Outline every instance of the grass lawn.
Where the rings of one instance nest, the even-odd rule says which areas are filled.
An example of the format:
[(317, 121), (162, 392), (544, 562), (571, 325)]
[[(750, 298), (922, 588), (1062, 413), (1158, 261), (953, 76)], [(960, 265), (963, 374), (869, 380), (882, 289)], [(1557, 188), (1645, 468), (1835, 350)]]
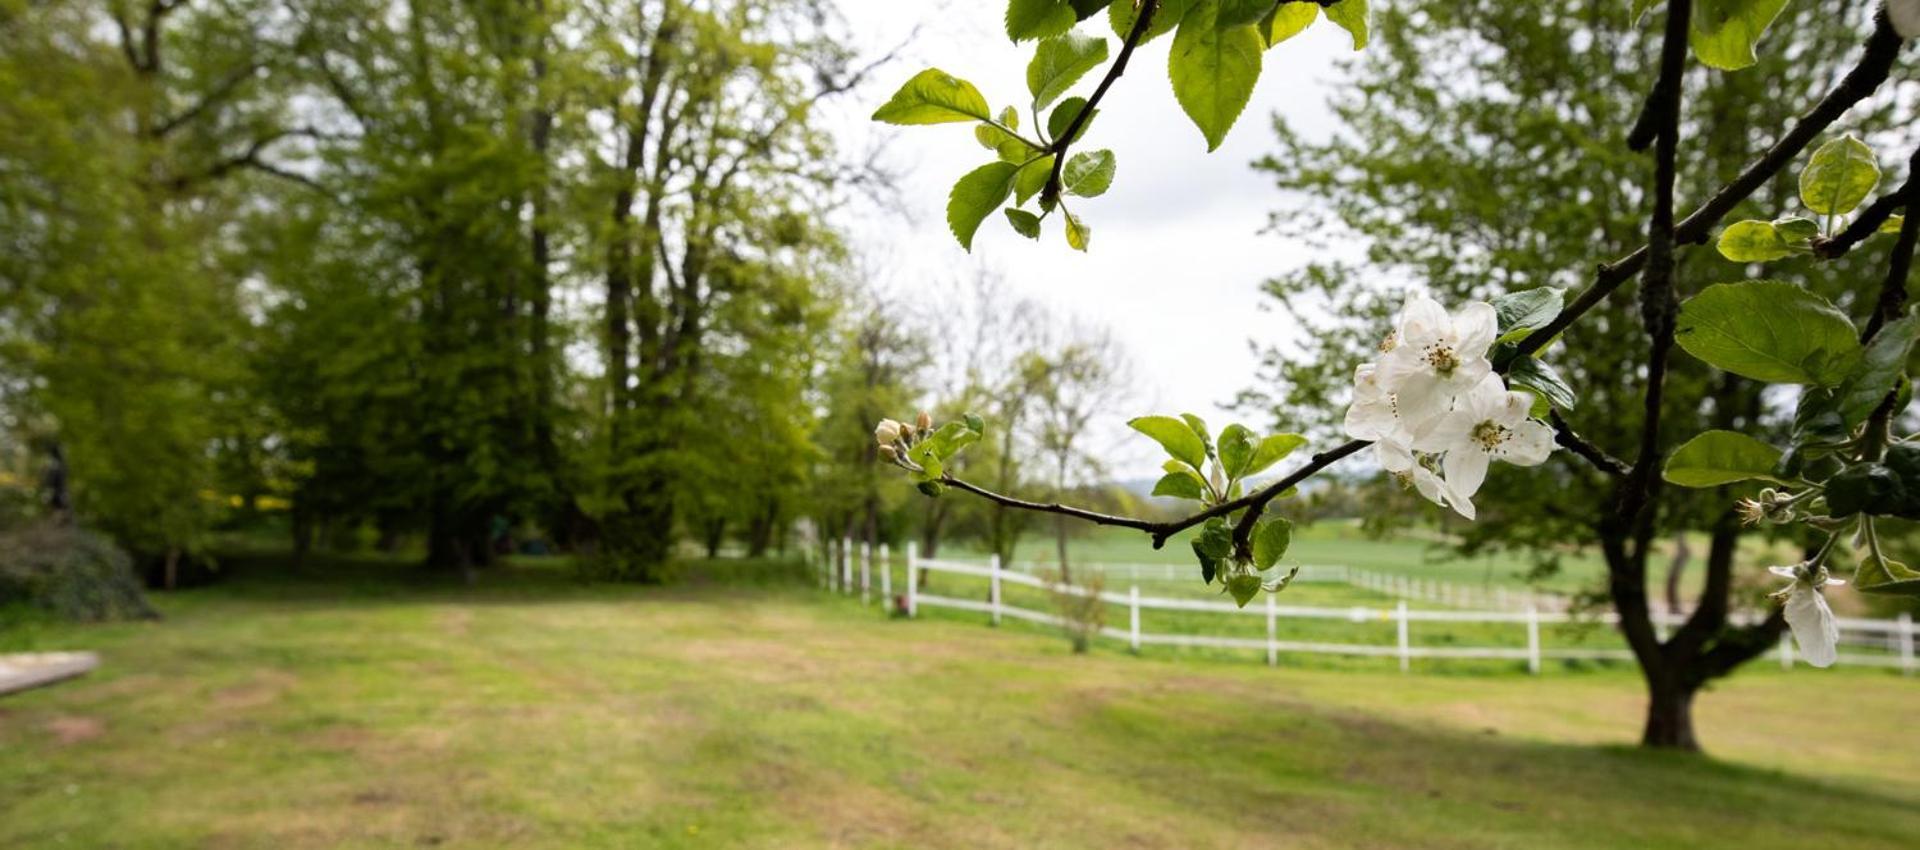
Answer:
[(489, 571), (477, 588), (455, 587), (373, 563), (329, 566), (295, 578), (244, 565), (225, 585), (162, 597), (163, 623), (0, 629), (0, 648), (97, 649), (105, 664), (89, 678), (0, 700), (0, 847), (168, 848), (503, 847), (956, 847), (1911, 848), (1920, 832), (1920, 738), (1888, 730), (1920, 706), (1920, 682), (1882, 673), (1750, 670), (1704, 696), (1697, 713), (1712, 760), (1635, 751), (1640, 689), (1631, 671), (1446, 676), (1290, 668), (1101, 651), (1075, 658), (1057, 636), (954, 619), (904, 622), (791, 583), (689, 580), (671, 588), (583, 586), (550, 567)]

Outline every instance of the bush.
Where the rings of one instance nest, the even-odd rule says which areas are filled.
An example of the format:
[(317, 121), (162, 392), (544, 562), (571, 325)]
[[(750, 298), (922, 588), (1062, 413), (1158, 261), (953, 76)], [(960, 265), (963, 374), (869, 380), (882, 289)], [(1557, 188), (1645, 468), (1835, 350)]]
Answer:
[(65, 524), (43, 520), (0, 532), (0, 605), (24, 603), (67, 619), (84, 622), (158, 617), (145, 598), (130, 557), (105, 537)]

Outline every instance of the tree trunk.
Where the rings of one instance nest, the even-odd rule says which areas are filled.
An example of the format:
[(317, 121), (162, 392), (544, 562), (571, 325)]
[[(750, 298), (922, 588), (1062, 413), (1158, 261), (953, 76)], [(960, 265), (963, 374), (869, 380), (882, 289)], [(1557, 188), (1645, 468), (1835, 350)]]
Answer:
[(727, 522), (723, 519), (714, 519), (706, 523), (704, 544), (707, 558), (714, 559), (719, 556), (719, 552), (724, 540), (724, 533)]
[(178, 568), (180, 553), (179, 548), (170, 548), (165, 556), (163, 574), (163, 588), (168, 591), (172, 591), (178, 588)]
[(1698, 752), (1700, 747), (1694, 731), (1692, 708), (1696, 690), (1681, 683), (1660, 680), (1649, 674), (1649, 699), (1642, 741), (1643, 747)]

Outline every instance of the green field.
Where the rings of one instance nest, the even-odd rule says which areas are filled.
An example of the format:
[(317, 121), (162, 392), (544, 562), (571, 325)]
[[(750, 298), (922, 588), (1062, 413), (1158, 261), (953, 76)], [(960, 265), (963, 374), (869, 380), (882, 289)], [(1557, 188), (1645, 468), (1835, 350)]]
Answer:
[(0, 700), (0, 847), (174, 848), (495, 847), (1513, 847), (1909, 848), (1920, 831), (1920, 742), (1867, 718), (1906, 717), (1920, 701), (1920, 682), (1882, 673), (1750, 670), (1703, 696), (1698, 717), (1712, 759), (1637, 752), (1638, 678), (1624, 669), (1534, 678), (1503, 673), (1446, 676), (1265, 666), (1103, 650), (1077, 657), (1045, 630), (983, 628), (976, 619), (903, 621), (806, 587), (803, 569), (762, 564), (692, 567), (674, 588), (586, 587), (552, 565), (488, 571), (473, 589), (420, 577), (400, 564), (330, 562), (297, 577), (256, 561), (235, 564), (223, 585), (161, 597), (166, 621), (89, 627), (18, 623), (0, 632), (0, 648), (96, 649), (105, 665), (86, 679)]

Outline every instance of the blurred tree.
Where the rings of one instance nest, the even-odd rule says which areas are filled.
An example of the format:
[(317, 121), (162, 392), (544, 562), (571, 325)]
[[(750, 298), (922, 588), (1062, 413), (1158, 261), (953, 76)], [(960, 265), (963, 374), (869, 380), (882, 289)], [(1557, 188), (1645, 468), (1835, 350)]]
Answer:
[[(1326, 258), (1267, 283), (1267, 294), (1296, 329), (1293, 344), (1265, 348), (1265, 384), (1240, 399), (1290, 427), (1336, 428), (1355, 366), (1373, 351), (1405, 284), (1428, 287), (1447, 303), (1539, 286), (1582, 287), (1596, 263), (1615, 259), (1644, 243), (1646, 162), (1623, 143), (1655, 74), (1657, 41), (1634, 33), (1626, 4), (1611, 0), (1526, 5), (1489, 0), (1421, 0), (1378, 9), (1377, 44), (1351, 65), (1355, 81), (1331, 103), (1340, 129), (1318, 142), (1277, 118), (1281, 150), (1258, 163), (1280, 187), (1304, 200), (1273, 217), (1273, 230), (1319, 247)], [(1773, 28), (1758, 66), (1731, 74), (1695, 67), (1689, 80), (1680, 199), (1700, 199), (1735, 174), (1853, 63), (1877, 2), (1794, 4)], [(1698, 622), (1639, 658), (1651, 695), (1644, 740), (1650, 746), (1697, 747), (1689, 708), (1697, 689), (1776, 644), (1779, 618), (1751, 627), (1729, 626), (1726, 615), (1741, 530), (1725, 493), (1668, 489), (1659, 494), (1659, 535), (1695, 529), (1710, 535)], [(1510, 548), (1532, 553), (1549, 568), (1568, 544), (1592, 545), (1624, 531), (1608, 526), (1614, 481), (1564, 452), (1560, 463), (1538, 470), (1496, 469), (1483, 492), (1479, 521), (1463, 528), (1462, 550)], [(1583, 394), (1572, 423), (1582, 436), (1623, 457), (1638, 442), (1642, 360), (1636, 298), (1623, 292), (1586, 316), (1546, 358)], [(1675, 357), (1662, 428), (1679, 437), (1717, 426), (1761, 434), (1783, 428), (1792, 412), (1762, 398), (1758, 386)], [(1835, 263), (1795, 262), (1793, 275), (1845, 304), (1878, 285), (1885, 244)], [(1683, 292), (1749, 275), (1705, 246), (1682, 250), (1676, 277)], [(1624, 618), (1648, 615), (1646, 563), (1613, 561), (1607, 592)], [(1741, 212), (1767, 217), (1792, 205), (1795, 169), (1788, 169)], [(1890, 92), (1850, 113), (1843, 129), (1872, 136), (1888, 129)]]
[(114, 4), (0, 1), (0, 114), (0, 235), (0, 368), (16, 424), (42, 433), (67, 456), (76, 511), (140, 554), (163, 563), (162, 582), (171, 586), (182, 558), (197, 553), (221, 509), (220, 435), (250, 431), (254, 409), (242, 403), (243, 346), (249, 333), (240, 273), (226, 262), (225, 224), (244, 207), (252, 177), (305, 181), (274, 163), (279, 151), (304, 133), (285, 115), (283, 73), (289, 50), (303, 35), (267, 2)]
[[(1034, 404), (1032, 438), (1047, 466), (1048, 483), (1054, 501), (1063, 501), (1070, 490), (1093, 486), (1106, 471), (1100, 461), (1102, 453), (1089, 432), (1095, 418), (1113, 409), (1123, 409), (1130, 400), (1131, 379), (1127, 356), (1109, 331), (1068, 323), (1063, 327), (1064, 338), (1029, 358)], [(1071, 581), (1068, 541), (1070, 530), (1081, 526), (1063, 515), (1054, 517), (1058, 566), (1062, 580)]]

